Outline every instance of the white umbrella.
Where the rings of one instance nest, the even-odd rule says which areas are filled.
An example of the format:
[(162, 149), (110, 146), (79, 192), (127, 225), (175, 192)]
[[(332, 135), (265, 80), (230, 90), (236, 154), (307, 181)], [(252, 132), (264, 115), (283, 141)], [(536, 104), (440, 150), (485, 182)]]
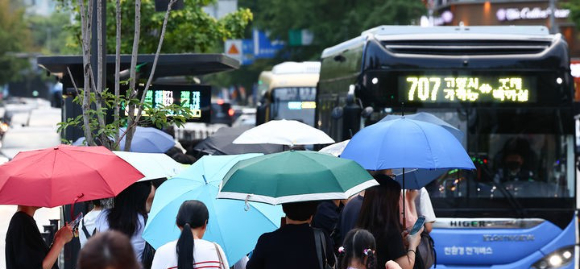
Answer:
[(350, 140), (344, 140), (346, 141), (339, 142), (325, 147), (319, 150), (319, 152), (330, 154), (336, 157), (339, 157), (342, 153), (345, 147), (346, 147)]
[(292, 146), (297, 145), (328, 144), (334, 143), (335, 141), (323, 132), (320, 130), (303, 123), (293, 120), (273, 120), (253, 128), (241, 134), (238, 138), (233, 141), (234, 144), (275, 144)]
[(171, 178), (183, 170), (184, 166), (165, 154), (157, 153), (140, 153), (136, 152), (114, 151), (115, 154), (125, 160), (143, 174), (145, 177), (139, 180), (140, 181), (151, 180), (159, 178)]

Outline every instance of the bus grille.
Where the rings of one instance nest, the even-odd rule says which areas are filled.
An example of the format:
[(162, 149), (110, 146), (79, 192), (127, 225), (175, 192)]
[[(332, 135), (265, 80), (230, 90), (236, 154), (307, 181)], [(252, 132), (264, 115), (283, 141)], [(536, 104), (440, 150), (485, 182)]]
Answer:
[(463, 41), (459, 40), (454, 40), (451, 45), (450, 41), (432, 40), (412, 40), (396, 41), (390, 40), (382, 42), (386, 49), (393, 53), (402, 54), (417, 54), (470, 56), (468, 55), (499, 55), (522, 54), (535, 54), (540, 53), (547, 49), (552, 43), (548, 41), (537, 41), (489, 40), (467, 40)]

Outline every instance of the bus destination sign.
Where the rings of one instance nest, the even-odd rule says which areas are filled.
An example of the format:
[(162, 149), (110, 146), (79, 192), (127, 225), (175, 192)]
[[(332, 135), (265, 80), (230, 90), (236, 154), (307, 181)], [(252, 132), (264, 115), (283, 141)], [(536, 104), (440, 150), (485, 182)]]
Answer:
[(427, 75), (425, 76), (399, 76), (398, 81), (398, 92), (400, 101), (432, 103), (473, 102), (518, 103), (525, 103), (534, 102), (536, 98), (535, 83), (532, 78), (520, 76), (447, 76)]

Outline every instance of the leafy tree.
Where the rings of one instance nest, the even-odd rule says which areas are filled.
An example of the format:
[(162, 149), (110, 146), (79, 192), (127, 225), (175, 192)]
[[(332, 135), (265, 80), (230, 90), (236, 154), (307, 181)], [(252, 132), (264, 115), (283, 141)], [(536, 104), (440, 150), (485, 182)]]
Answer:
[[(214, 0), (184, 0), (184, 8), (180, 10), (172, 10), (169, 17), (165, 39), (166, 40), (161, 52), (166, 53), (207, 52), (212, 46), (216, 46), (227, 39), (238, 38), (242, 37), (246, 27), (253, 17), (252, 12), (246, 8), (240, 8), (237, 12), (231, 13), (218, 20), (205, 13), (202, 8), (214, 2)], [(155, 12), (155, 0), (141, 0), (141, 35), (139, 41), (139, 53), (154, 53), (157, 48), (160, 32), (164, 17), (164, 12)], [(135, 0), (121, 0), (121, 15), (124, 21), (121, 27), (121, 54), (130, 54), (133, 47), (134, 24), (128, 22), (128, 18), (135, 18)], [(107, 36), (111, 37), (115, 36), (115, 5), (109, 4), (107, 8)], [(81, 38), (80, 23), (80, 17), (76, 16), (77, 23), (69, 27), (77, 37), (77, 42), (80, 43)], [(115, 53), (115, 41), (112, 37), (107, 42), (107, 53)]]
[(293, 60), (301, 61), (318, 59), (324, 49), (360, 35), (362, 31), (381, 25), (405, 25), (425, 14), (426, 9), (423, 3), (417, 0), (370, 0), (366, 1), (344, 0), (320, 0), (316, 1), (306, 0), (296, 0), (292, 1), (282, 0), (244, 0), (239, 3), (243, 6), (254, 6), (253, 11), (255, 15), (255, 27), (270, 31), (272, 36), (288, 41), (289, 29), (303, 29), (310, 30), (314, 36), (313, 44), (309, 46), (288, 47), (282, 54)]
[(63, 29), (63, 25), (70, 25), (70, 15), (63, 12), (55, 12), (49, 16), (33, 15), (28, 15), (25, 20), (31, 31), (31, 51), (39, 52), (45, 55), (79, 54), (80, 50), (76, 49), (72, 44), (74, 36), (67, 30)]
[(18, 74), (29, 65), (27, 59), (19, 58), (17, 57), (17, 53), (25, 51), (25, 50), (29, 43), (30, 32), (24, 22), (24, 10), (21, 8), (11, 4), (11, 0), (0, 0), (0, 85), (18, 78)]
[[(114, 5), (107, 5), (108, 10), (101, 10), (101, 5), (97, 4), (97, 10), (92, 10), (93, 2), (101, 3), (108, 0), (79, 0), (76, 4), (72, 2), (64, 2), (69, 9), (76, 12), (78, 21), (70, 29), (76, 29), (77, 39), (82, 49), (84, 77), (82, 85), (74, 85), (79, 94), (75, 100), (82, 108), (82, 115), (68, 119), (60, 125), (60, 129), (72, 126), (83, 126), (85, 140), (88, 145), (95, 145), (97, 141), (111, 149), (117, 149), (120, 140), (126, 136), (125, 150), (130, 150), (132, 139), (137, 125), (152, 124), (160, 128), (175, 122), (178, 126), (193, 115), (187, 108), (176, 105), (154, 108), (145, 103), (145, 97), (153, 78), (159, 55), (163, 51), (165, 36), (177, 43), (172, 49), (181, 50), (169, 52), (184, 52), (197, 49), (203, 50), (222, 39), (233, 37), (242, 33), (252, 16), (249, 10), (241, 10), (220, 20), (212, 19), (201, 10), (201, 5), (209, 3), (208, 1), (185, 1), (186, 10), (182, 11), (171, 11), (172, 7), (176, 0), (169, 0), (167, 12), (155, 13), (152, 0), (116, 0)], [(102, 78), (101, 68), (105, 63), (101, 60), (102, 53), (111, 53), (113, 51), (116, 57), (114, 90), (105, 88), (101, 80), (95, 79), (95, 75)], [(137, 57), (138, 53), (154, 53), (155, 55), (148, 78), (138, 78), (137, 73)], [(131, 64), (128, 81), (120, 82), (120, 53), (131, 53)], [(108, 36), (115, 36), (115, 39), (107, 39), (106, 45), (100, 37), (102, 33), (101, 26), (104, 22)], [(97, 54), (97, 74), (93, 74), (90, 57), (93, 53)], [(121, 105), (126, 107), (128, 116), (126, 120), (119, 117)], [(129, 89), (124, 97), (120, 93), (121, 82), (127, 84)], [(97, 51), (91, 51), (91, 38), (97, 38)], [(113, 123), (106, 123), (105, 118), (112, 111), (114, 118)], [(106, 23), (100, 19), (102, 12), (109, 12)], [(120, 126), (127, 126), (125, 133), (119, 134)], [(98, 34), (92, 37), (91, 28), (96, 27)], [(92, 25), (92, 16), (97, 16), (96, 25)], [(145, 84), (142, 92), (136, 88), (140, 84)], [(201, 24), (198, 29), (193, 24)], [(166, 116), (174, 115), (171, 119)], [(194, 7), (188, 9), (189, 4)]]

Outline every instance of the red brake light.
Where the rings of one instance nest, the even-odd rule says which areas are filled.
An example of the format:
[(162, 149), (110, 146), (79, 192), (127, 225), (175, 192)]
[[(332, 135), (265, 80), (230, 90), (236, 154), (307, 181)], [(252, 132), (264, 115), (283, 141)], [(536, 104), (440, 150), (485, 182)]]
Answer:
[(235, 116), (234, 115), (234, 111), (231, 107), (228, 111), (228, 115), (231, 117)]
[(224, 100), (222, 99), (218, 99), (217, 102), (218, 105), (223, 105), (224, 104)]

